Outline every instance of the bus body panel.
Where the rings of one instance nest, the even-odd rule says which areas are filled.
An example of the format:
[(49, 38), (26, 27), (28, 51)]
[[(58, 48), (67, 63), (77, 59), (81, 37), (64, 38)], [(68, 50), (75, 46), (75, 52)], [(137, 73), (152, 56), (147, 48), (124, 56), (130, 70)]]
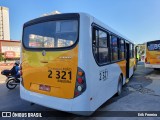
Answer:
[(63, 15), (54, 15), (38, 18), (24, 24), (23, 36), (22, 45), (22, 56), (21, 60), (22, 64), (23, 82), (24, 87), (28, 90), (39, 93), (62, 98), (66, 98), (70, 99), (74, 97), (74, 92), (77, 75), (78, 61), (78, 46), (77, 41), (78, 43), (79, 21), (79, 14), (65, 14)]
[(135, 65), (135, 58), (131, 58), (130, 60), (130, 64), (129, 67), (130, 65), (129, 69), (130, 68), (129, 72), (129, 76), (130, 78), (133, 74)]
[(147, 62), (149, 62), (151, 64), (160, 64), (160, 51), (150, 51), (146, 50), (146, 56)]
[[(25, 50), (22, 50), (23, 57), (22, 61), (23, 75), (24, 87), (28, 90), (39, 93), (48, 95), (53, 96), (64, 98), (73, 98), (74, 96), (74, 91), (76, 78), (78, 62), (78, 55), (77, 57), (78, 51), (78, 46), (74, 48), (74, 49), (66, 51), (59, 51), (51, 52), (47, 51), (45, 56), (42, 55), (42, 52), (37, 52), (27, 51), (23, 52)], [(40, 85), (46, 85), (51, 87), (49, 93), (48, 91), (44, 91), (40, 89)], [(62, 75), (61, 74), (65, 74), (62, 72), (66, 72), (66, 79), (60, 79), (62, 78), (57, 79), (57, 74), (60, 72), (61, 77)], [(71, 77), (69, 73), (69, 72), (71, 72)], [(73, 78), (71, 79), (71, 81), (69, 77)]]
[[(61, 98), (50, 96), (43, 94), (42, 94), (35, 92), (29, 91), (24, 88), (24, 86), (20, 85), (20, 90), (21, 88), (20, 94), (21, 98), (30, 102), (38, 104), (46, 107), (55, 109), (63, 111), (70, 112), (72, 113), (77, 112), (76, 114), (80, 114), (84, 115), (87, 114), (85, 115), (89, 114), (87, 113), (82, 112), (82, 114), (81, 111), (91, 111), (90, 107), (89, 100), (87, 99), (88, 97), (87, 92), (86, 92), (80, 96), (77, 97), (73, 99), (67, 99)], [(80, 113), (78, 113), (79, 111)]]
[(123, 86), (126, 82), (126, 60), (122, 60), (124, 61), (121, 61), (117, 63), (121, 70), (121, 71), (123, 78)]
[[(92, 23), (96, 23), (98, 25), (103, 26), (103, 24), (99, 21), (94, 18), (91, 17), (90, 23), (90, 25), (86, 19), (84, 23), (88, 23), (84, 26), (86, 26), (86, 28), (90, 28), (88, 31), (85, 28), (81, 34), (81, 38), (79, 42), (80, 46), (79, 47), (79, 59), (79, 66), (85, 71), (86, 77), (87, 87), (88, 95), (90, 102), (90, 110), (94, 111), (101, 105), (114, 95), (117, 91), (118, 80), (121, 73), (123, 76), (123, 84), (125, 84), (126, 80), (126, 60), (123, 60), (119, 62), (107, 65), (102, 66), (98, 66), (93, 55), (92, 46), (92, 27), (91, 27)], [(107, 79), (103, 80), (104, 79), (100, 80), (100, 73), (104, 71), (106, 71), (108, 76), (107, 75)], [(134, 58), (132, 58), (130, 64), (130, 75), (131, 77), (133, 73), (134, 59)], [(86, 46), (88, 47), (83, 47)]]
[[(92, 98), (91, 105), (91, 109), (95, 110), (101, 105), (114, 95), (117, 91), (118, 79), (121, 72), (121, 70), (118, 64), (115, 63), (115, 64), (108, 65), (103, 67), (98, 68), (100, 69), (94, 69), (97, 68), (97, 65), (90, 65), (92, 66), (90, 71), (88, 71), (88, 75), (91, 75), (89, 76), (90, 82), (91, 86), (92, 84), (90, 91), (90, 97)], [(108, 75), (106, 79), (101, 79), (100, 81), (100, 73), (103, 71), (107, 71)], [(116, 68), (116, 72), (115, 70)]]
[(160, 64), (145, 64), (145, 67), (148, 68), (158, 68), (159, 69), (160, 68)]

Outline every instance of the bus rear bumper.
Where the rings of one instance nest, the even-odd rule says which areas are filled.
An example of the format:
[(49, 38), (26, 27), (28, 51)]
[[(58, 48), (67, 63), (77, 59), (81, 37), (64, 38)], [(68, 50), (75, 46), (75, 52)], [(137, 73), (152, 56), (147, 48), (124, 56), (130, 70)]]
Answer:
[[(22, 85), (21, 83), (20, 86), (20, 97), (24, 100), (37, 104), (50, 108), (62, 111), (65, 111), (71, 113), (82, 115), (89, 115), (93, 113), (93, 111), (90, 111), (90, 107), (88, 102), (86, 101), (87, 99), (86, 92), (85, 92), (81, 95), (76, 98), (72, 99), (67, 99), (59, 98), (51, 96), (46, 96), (48, 95), (41, 94), (34, 92), (29, 91), (25, 89)], [(89, 112), (86, 112), (87, 111)]]
[(148, 68), (160, 68), (160, 64), (145, 64), (145, 67)]

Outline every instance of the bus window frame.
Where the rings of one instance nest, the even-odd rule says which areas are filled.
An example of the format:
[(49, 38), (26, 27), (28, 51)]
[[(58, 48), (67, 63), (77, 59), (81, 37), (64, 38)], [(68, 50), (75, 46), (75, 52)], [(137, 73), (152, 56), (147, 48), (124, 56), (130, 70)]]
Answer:
[[(119, 48), (118, 51), (119, 49), (119, 54), (118, 59), (120, 60), (124, 60), (125, 58), (125, 40), (121, 38), (118, 38), (118, 45), (119, 43), (118, 48)], [(123, 41), (124, 46), (123, 44), (124, 48), (124, 58), (121, 58), (120, 55), (121, 53), (122, 55), (121, 44), (122, 46), (121, 41)]]
[[(109, 49), (110, 51), (109, 44), (109, 40), (108, 39), (109, 33), (102, 29), (98, 27), (92, 26), (92, 52), (95, 60), (98, 65), (101, 66), (105, 65), (110, 63), (110, 54), (109, 53), (110, 53)], [(95, 48), (96, 47), (98, 55), (97, 53), (97, 55), (96, 57), (93, 49), (93, 41), (94, 35), (94, 30), (98, 31), (98, 39), (99, 37), (99, 31), (100, 31), (104, 32), (107, 36), (107, 45), (108, 46), (104, 47), (99, 46), (99, 38), (97, 43), (96, 46), (94, 46)], [(108, 61), (104, 63), (99, 63), (99, 59), (98, 61), (99, 57), (99, 48), (108, 48), (108, 55), (107, 58), (108, 56)], [(97, 44), (98, 44), (98, 45), (97, 46)]]
[[(129, 57), (130, 59), (134, 58), (134, 51), (135, 53), (134, 48), (134, 44), (133, 43), (129, 43), (129, 48), (132, 48), (130, 49), (129, 50), (130, 56)], [(132, 46), (131, 47), (131, 45), (132, 45)]]
[[(61, 15), (63, 14), (61, 14), (46, 16), (32, 20), (28, 22), (23, 25), (22, 41), (22, 47), (27, 50), (30, 51), (44, 51), (42, 50), (49, 51), (61, 51), (70, 50), (76, 47), (79, 41), (80, 24), (80, 15), (77, 13), (69, 13), (65, 14)], [(23, 40), (24, 42), (24, 30), (26, 27), (41, 23), (52, 21), (57, 21), (60, 20), (77, 20), (78, 24), (77, 32), (78, 34), (77, 33), (77, 38), (74, 44), (70, 46), (57, 48), (29, 48), (25, 46)]]
[[(109, 50), (109, 62), (104, 64), (99, 64), (97, 60), (95, 58), (93, 50), (93, 45), (92, 48), (92, 53), (95, 61), (98, 66), (101, 67), (103, 66), (112, 64), (120, 62), (126, 60), (126, 43), (129, 43), (130, 45), (131, 42), (122, 37), (119, 36), (112, 32), (108, 30), (93, 22), (91, 25), (92, 38), (91, 39), (93, 42), (93, 28), (101, 29), (105, 31), (109, 34), (108, 37), (109, 37), (108, 41), (109, 47), (108, 45), (109, 49), (108, 52)], [(119, 59), (116, 61), (111, 61), (111, 51), (110, 40), (110, 36), (112, 35), (117, 36), (119, 38), (124, 40), (124, 59), (120, 59), (119, 61)]]
[[(118, 37), (115, 35), (110, 35), (110, 48), (111, 52), (110, 50), (111, 54), (110, 58), (111, 56), (110, 60), (111, 58), (111, 62), (114, 62), (119, 60), (119, 50)], [(112, 51), (113, 53), (113, 46), (111, 45), (113, 45), (111, 41), (113, 40), (111, 38), (114, 37), (117, 39), (117, 60), (112, 60), (113, 55)]]

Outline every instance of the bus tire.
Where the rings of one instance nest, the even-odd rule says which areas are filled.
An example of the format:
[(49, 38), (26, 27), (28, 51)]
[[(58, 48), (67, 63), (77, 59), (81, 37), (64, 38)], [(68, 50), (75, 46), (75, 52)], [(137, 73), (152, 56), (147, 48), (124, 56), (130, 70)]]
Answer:
[(122, 92), (123, 81), (122, 80), (122, 76), (120, 75), (118, 80), (117, 91), (117, 96), (119, 96)]

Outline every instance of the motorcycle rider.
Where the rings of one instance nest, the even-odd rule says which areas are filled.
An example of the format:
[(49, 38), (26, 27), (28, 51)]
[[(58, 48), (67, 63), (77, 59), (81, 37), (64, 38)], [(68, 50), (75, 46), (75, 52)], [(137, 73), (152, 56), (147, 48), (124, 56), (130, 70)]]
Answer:
[(16, 61), (14, 64), (13, 68), (10, 70), (11, 75), (16, 78), (16, 79), (20, 77), (19, 69), (20, 71), (19, 62), (20, 61)]

